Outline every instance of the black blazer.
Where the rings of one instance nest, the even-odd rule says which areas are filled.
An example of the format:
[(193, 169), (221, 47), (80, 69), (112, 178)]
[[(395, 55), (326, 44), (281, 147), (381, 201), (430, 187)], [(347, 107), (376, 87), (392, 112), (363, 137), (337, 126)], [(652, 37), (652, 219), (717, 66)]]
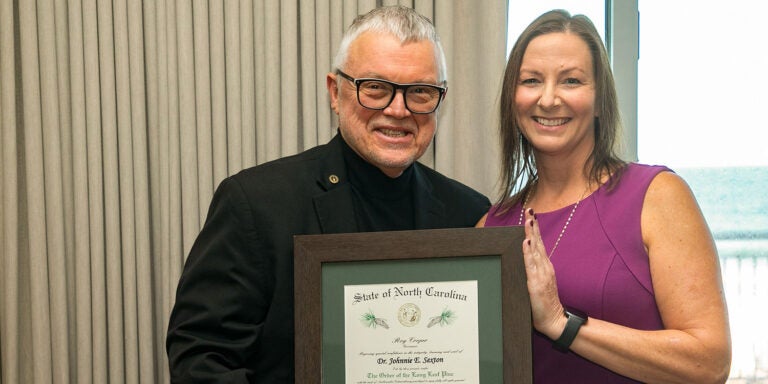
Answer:
[[(170, 317), (166, 343), (172, 382), (185, 383), (205, 382), (230, 383), (294, 383), (293, 235), (358, 232), (351, 190), (342, 153), (342, 138), (337, 134), (330, 142), (298, 154), (244, 170), (224, 180), (215, 192), (206, 221), (187, 258), (177, 290), (176, 302)], [(413, 177), (415, 185), (416, 229), (474, 226), (491, 205), (487, 198), (466, 186), (416, 162)]]

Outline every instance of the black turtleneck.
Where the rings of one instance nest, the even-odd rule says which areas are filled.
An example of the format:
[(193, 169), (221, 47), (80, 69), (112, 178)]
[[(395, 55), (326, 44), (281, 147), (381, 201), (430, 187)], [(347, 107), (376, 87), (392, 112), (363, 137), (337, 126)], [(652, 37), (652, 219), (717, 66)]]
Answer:
[(353, 202), (359, 228), (361, 232), (403, 230), (409, 230), (414, 229), (414, 214), (412, 185), (413, 165), (409, 166), (398, 178), (390, 178), (379, 169), (363, 159), (344, 142), (343, 147), (343, 154), (353, 192), (354, 200)]

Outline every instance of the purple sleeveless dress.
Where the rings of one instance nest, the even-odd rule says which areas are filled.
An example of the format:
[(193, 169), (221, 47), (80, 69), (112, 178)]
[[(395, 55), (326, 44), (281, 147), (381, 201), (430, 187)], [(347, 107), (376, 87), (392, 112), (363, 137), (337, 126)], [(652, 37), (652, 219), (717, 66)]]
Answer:
[[(619, 183), (610, 192), (604, 185), (581, 202), (551, 258), (556, 274), (559, 296), (564, 305), (578, 309), (595, 318), (637, 329), (648, 330), (661, 330), (663, 326), (654, 296), (648, 257), (641, 238), (640, 216), (644, 198), (649, 184), (658, 173), (670, 170), (662, 166), (652, 166), (630, 163), (622, 175)], [(636, 383), (636, 381), (614, 373), (571, 352), (563, 353), (554, 349), (550, 338), (533, 331), (533, 367), (535, 383)], [(551, 212), (536, 212), (546, 250), (550, 252), (574, 205), (570, 205)], [(496, 207), (491, 207), (485, 226), (518, 225), (522, 207), (518, 204), (501, 216), (495, 216)]]

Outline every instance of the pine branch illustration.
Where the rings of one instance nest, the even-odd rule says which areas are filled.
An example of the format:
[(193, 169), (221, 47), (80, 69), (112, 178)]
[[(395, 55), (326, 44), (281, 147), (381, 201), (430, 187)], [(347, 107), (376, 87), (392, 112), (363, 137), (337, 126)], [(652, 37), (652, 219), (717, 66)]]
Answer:
[(368, 327), (375, 328), (379, 326), (389, 330), (389, 326), (385, 319), (378, 318), (374, 315), (372, 311), (369, 311), (361, 316), (361, 321), (364, 325)]
[(455, 312), (451, 311), (452, 310), (446, 308), (440, 315), (431, 318), (427, 326), (429, 328), (436, 325), (444, 326), (449, 325), (454, 321), (456, 317)]

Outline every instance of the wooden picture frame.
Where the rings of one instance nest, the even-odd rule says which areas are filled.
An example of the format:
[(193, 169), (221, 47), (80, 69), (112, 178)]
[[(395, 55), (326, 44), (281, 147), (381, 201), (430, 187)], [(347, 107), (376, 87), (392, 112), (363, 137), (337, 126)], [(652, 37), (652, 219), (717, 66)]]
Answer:
[[(478, 313), (482, 324), (491, 324), (480, 328), (480, 355), (497, 359), (495, 350), (500, 349), (502, 355), (497, 364), (481, 361), (480, 374), (481, 382), (514, 384), (532, 382), (531, 336), (532, 332), (530, 305), (521, 250), (524, 232), (522, 227), (490, 227), (314, 235), (298, 235), (294, 237), (295, 335), (295, 382), (300, 383), (338, 382), (328, 376), (338, 377), (338, 370), (343, 371), (344, 362), (330, 357), (338, 347), (331, 348), (327, 340), (339, 335), (332, 327), (345, 327), (338, 324), (337, 290), (329, 294), (324, 287), (340, 284), (338, 276), (356, 283), (365, 282), (377, 283), (444, 279), (446, 272), (453, 279), (479, 279), (483, 287), (497, 287), (498, 291), (485, 294)], [(332, 271), (340, 267), (345, 269), (332, 280), (324, 281), (324, 270)], [(442, 271), (439, 276), (429, 275), (436, 269)], [(500, 346), (489, 347), (500, 340)], [(323, 319), (335, 319), (333, 324)], [(482, 342), (493, 338), (496, 342)]]

